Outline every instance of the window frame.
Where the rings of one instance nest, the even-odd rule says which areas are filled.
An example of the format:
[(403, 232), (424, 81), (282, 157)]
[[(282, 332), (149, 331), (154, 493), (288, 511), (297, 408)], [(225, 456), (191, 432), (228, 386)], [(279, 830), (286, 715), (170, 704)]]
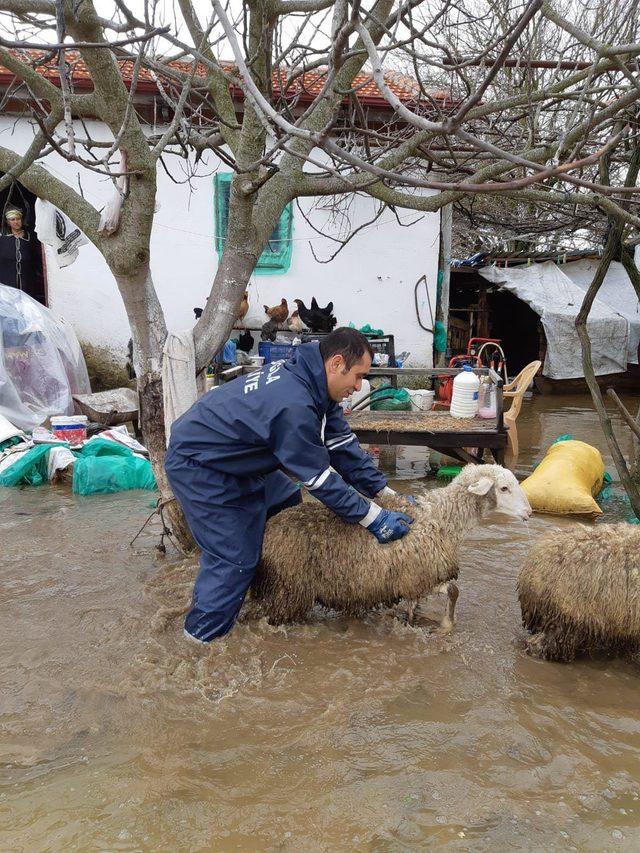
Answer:
[[(279, 233), (280, 249), (276, 252), (271, 251), (268, 246), (262, 251), (255, 268), (254, 273), (260, 275), (272, 275), (286, 273), (290, 267), (292, 255), (292, 242), (293, 221), (292, 204), (288, 203), (281, 215), (277, 226)], [(216, 173), (214, 180), (214, 207), (215, 229), (215, 245), (219, 259), (222, 255), (225, 243), (228, 223), (228, 201), (231, 183), (234, 172)]]

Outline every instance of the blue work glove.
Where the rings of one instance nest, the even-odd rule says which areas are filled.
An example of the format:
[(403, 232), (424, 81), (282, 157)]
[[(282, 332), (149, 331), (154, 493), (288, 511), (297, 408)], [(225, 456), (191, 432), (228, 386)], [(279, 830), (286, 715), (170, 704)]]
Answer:
[(413, 519), (404, 513), (382, 509), (377, 517), (366, 529), (376, 536), (379, 543), (382, 544), (399, 539), (406, 535), (409, 531), (409, 525), (413, 523)]
[(413, 495), (404, 495), (405, 499), (411, 504), (413, 505), (417, 505), (417, 501)]

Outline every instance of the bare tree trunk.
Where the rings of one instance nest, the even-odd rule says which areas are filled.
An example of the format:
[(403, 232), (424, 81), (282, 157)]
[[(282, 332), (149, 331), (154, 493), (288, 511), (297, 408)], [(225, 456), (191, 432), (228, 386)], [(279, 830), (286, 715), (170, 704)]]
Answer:
[(599, 264), (592, 282), (586, 293), (575, 323), (582, 347), (582, 360), (584, 373), (600, 423), (615, 463), (618, 474), (631, 503), (634, 514), (640, 519), (640, 494), (631, 476), (613, 430), (594, 371), (592, 359), (591, 344), (587, 328), (587, 320), (594, 300), (603, 282), (612, 260), (619, 249), (624, 227), (623, 222), (619, 221), (612, 225), (602, 258)]
[(260, 256), (289, 199), (283, 188), (272, 189), (268, 184), (262, 194), (268, 198), (265, 203), (258, 202), (254, 196), (244, 196), (239, 187), (240, 179), (237, 175), (232, 182), (229, 206), (229, 221), (224, 250), (214, 280), (211, 292), (202, 315), (194, 329), (196, 353), (196, 371), (199, 372), (205, 368), (211, 359), (224, 345), (233, 327), (241, 299)]
[(140, 408), (140, 426), (160, 492), (162, 505), (170, 523), (171, 530), (180, 548), (186, 551), (193, 550), (194, 542), (181, 510), (174, 497), (168, 482), (165, 471), (166, 437), (164, 423), (164, 410), (161, 371), (163, 346), (168, 335), (162, 312), (154, 287), (148, 263), (144, 264), (136, 275), (115, 275), (128, 314), (133, 340), (134, 367), (136, 371)]
[[(632, 446), (631, 475), (636, 479), (640, 473), (640, 441), (634, 436)], [(636, 426), (640, 427), (640, 404), (635, 419)]]
[[(640, 299), (640, 272), (631, 253), (623, 246), (621, 256), (621, 261), (633, 286), (639, 301)], [(634, 434), (632, 441), (631, 473), (635, 478), (640, 472), (640, 442)], [(635, 420), (636, 424), (640, 427), (640, 407), (639, 405)]]

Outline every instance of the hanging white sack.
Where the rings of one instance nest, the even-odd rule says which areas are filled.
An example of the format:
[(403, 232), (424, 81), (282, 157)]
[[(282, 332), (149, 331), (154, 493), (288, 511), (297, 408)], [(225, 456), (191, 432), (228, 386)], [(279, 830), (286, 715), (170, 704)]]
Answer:
[(35, 204), (35, 231), (40, 242), (50, 247), (53, 251), (58, 267), (63, 268), (74, 262), (78, 255), (79, 247), (88, 243), (87, 239), (79, 228), (72, 223), (69, 218), (49, 202), (38, 198)]
[(125, 198), (128, 192), (128, 183), (129, 179), (126, 173), (128, 168), (127, 155), (125, 151), (121, 148), (120, 153), (120, 174), (116, 179), (112, 195), (102, 211), (98, 227), (98, 232), (104, 236), (109, 236), (116, 232), (119, 226)]

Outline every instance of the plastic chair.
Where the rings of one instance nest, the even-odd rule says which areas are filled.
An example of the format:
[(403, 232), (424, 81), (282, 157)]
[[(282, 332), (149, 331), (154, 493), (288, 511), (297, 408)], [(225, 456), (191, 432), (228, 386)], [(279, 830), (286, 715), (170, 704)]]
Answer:
[(536, 360), (525, 366), (519, 374), (509, 383), (503, 386), (503, 398), (512, 398), (513, 402), (508, 410), (503, 415), (504, 426), (508, 428), (508, 442), (505, 454), (505, 467), (514, 470), (517, 463), (519, 449), (516, 420), (520, 411), (524, 394), (542, 365), (542, 361)]

